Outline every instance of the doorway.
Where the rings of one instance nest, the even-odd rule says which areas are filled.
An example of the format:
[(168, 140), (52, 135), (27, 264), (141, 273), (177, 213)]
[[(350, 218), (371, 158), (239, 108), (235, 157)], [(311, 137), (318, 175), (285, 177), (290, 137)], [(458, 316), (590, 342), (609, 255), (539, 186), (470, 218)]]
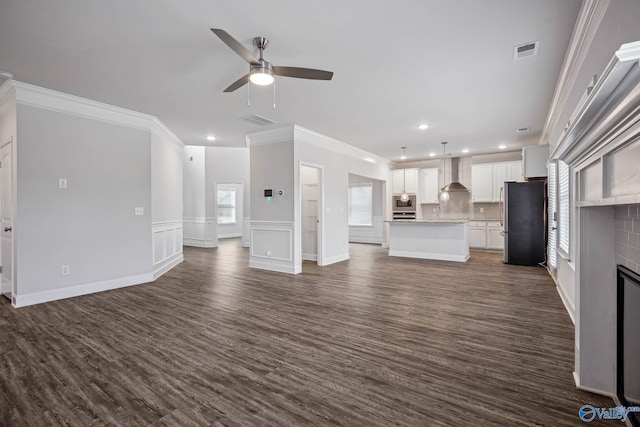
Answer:
[(217, 235), (218, 239), (235, 238), (242, 237), (244, 230), (244, 183), (240, 182), (217, 182), (215, 188), (215, 198), (216, 204), (215, 209), (217, 221)]
[(14, 295), (12, 270), (13, 262), (13, 198), (12, 159), (12, 140), (0, 147), (0, 237), (0, 293), (11, 300)]
[(322, 190), (323, 168), (320, 166), (301, 163), (299, 174), (300, 191), (301, 257), (303, 261), (307, 261), (316, 262), (319, 267), (323, 265), (322, 255), (323, 251), (322, 232), (322, 210), (323, 194)]

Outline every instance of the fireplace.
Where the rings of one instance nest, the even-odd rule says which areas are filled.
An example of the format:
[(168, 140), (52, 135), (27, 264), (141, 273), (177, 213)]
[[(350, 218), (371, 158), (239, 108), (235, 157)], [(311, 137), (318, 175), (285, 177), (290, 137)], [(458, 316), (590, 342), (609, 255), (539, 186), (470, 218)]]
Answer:
[[(617, 327), (616, 362), (617, 366), (616, 373), (616, 395), (622, 406), (640, 406), (640, 275), (621, 265), (617, 266)], [(633, 426), (640, 426), (640, 413), (630, 413), (629, 418)]]

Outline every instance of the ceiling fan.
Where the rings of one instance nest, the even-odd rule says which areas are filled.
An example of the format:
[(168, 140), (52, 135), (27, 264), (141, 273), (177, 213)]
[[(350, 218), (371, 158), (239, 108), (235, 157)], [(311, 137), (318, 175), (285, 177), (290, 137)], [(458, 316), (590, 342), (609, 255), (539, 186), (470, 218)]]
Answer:
[(253, 39), (253, 43), (260, 50), (260, 56), (257, 58), (239, 42), (230, 35), (224, 30), (211, 28), (211, 31), (215, 34), (230, 48), (250, 64), (250, 68), (249, 73), (243, 76), (226, 88), (223, 92), (232, 92), (245, 85), (250, 81), (257, 85), (268, 85), (272, 84), (274, 80), (274, 76), (279, 76), (308, 79), (321, 80), (332, 80), (333, 72), (315, 69), (283, 66), (276, 66), (263, 59), (263, 52), (269, 44), (269, 40), (264, 37), (257, 37)]

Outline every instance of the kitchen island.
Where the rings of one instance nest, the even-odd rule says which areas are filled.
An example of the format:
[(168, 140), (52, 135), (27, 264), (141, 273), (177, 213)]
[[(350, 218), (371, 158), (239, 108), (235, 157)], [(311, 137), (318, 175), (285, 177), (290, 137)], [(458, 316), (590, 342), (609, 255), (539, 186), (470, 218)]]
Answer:
[(389, 246), (389, 256), (465, 262), (469, 259), (469, 219), (428, 219), (426, 220), (402, 220), (388, 221), (390, 237)]

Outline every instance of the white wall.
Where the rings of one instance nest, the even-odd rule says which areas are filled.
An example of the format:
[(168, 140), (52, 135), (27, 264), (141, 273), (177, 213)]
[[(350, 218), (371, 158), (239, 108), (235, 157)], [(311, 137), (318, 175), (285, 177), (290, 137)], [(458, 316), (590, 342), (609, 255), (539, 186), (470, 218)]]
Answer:
[[(252, 242), (250, 266), (292, 273), (301, 272), (301, 257), (300, 164), (323, 167), (323, 202), (322, 215), (324, 248), (320, 265), (325, 265), (349, 259), (349, 234), (347, 205), (348, 195), (348, 173), (371, 177), (386, 182), (386, 194), (390, 194), (390, 162), (344, 143), (297, 126), (276, 129), (249, 135), (251, 166), (251, 212)], [(263, 196), (263, 189), (274, 189), (274, 198), (268, 202)], [(284, 196), (276, 196), (279, 189), (284, 189)], [(390, 212), (390, 197), (384, 213)], [(374, 159), (375, 163), (364, 160), (364, 157)]]
[[(12, 86), (7, 82), (0, 87), (0, 147), (13, 140), (13, 159), (12, 171), (15, 182), (16, 170), (15, 166), (16, 162), (15, 147), (17, 139), (17, 114), (16, 93)], [(0, 289), (1, 294), (8, 295), (14, 291), (10, 284)], [(15, 277), (15, 259), (14, 262), (3, 268), (10, 268)], [(0, 213), (7, 207), (0, 206)], [(15, 205), (12, 215), (15, 219)], [(0, 265), (2, 265), (2, 257), (0, 252)], [(13, 228), (15, 229), (15, 223)]]
[(184, 245), (188, 246), (205, 247), (217, 247), (216, 223), (215, 216), (207, 216), (205, 165), (205, 147), (201, 146), (186, 146), (183, 151), (184, 167), (183, 201), (184, 207), (183, 220), (184, 218)]
[(172, 266), (177, 259), (182, 259), (183, 245), (183, 148), (180, 142), (167, 133), (154, 131), (151, 135), (151, 215), (152, 223), (154, 276), (158, 276)]
[(372, 186), (372, 226), (349, 226), (349, 242), (360, 243), (370, 243), (381, 244), (383, 241), (384, 228), (383, 230), (384, 221), (383, 212), (384, 208), (383, 191), (385, 183), (382, 181), (352, 174), (348, 174), (348, 181), (349, 185), (356, 184), (370, 183)]
[[(18, 205), (17, 254), (18, 297), (73, 286), (143, 275), (150, 272), (152, 265), (151, 228), (151, 199), (150, 132), (24, 105), (18, 105), (18, 132), (20, 140), (17, 146)], [(58, 178), (67, 178), (68, 189), (58, 189)], [(61, 265), (70, 265), (70, 276), (61, 276)], [(134, 207), (143, 207), (146, 215), (134, 216)]]

